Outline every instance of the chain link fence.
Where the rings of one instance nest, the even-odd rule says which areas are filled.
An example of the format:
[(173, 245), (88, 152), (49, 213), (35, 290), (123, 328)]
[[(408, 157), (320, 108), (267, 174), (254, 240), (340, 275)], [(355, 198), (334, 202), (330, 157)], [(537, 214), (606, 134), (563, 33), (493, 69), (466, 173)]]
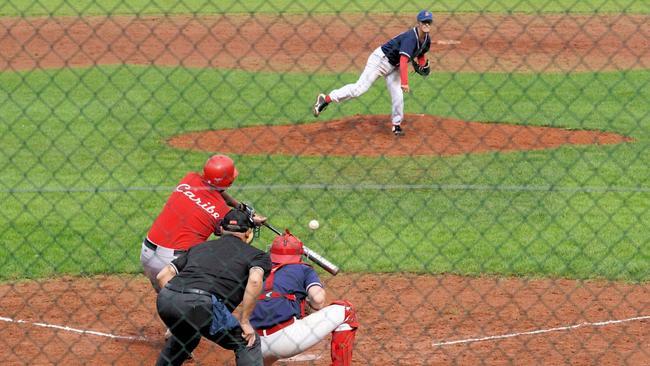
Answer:
[[(341, 268), (336, 277), (314, 265), (331, 301), (342, 298), (353, 303), (359, 321), (351, 363), (357, 365), (646, 365), (650, 364), (650, 203), (650, 108), (650, 5), (644, 0), (415, 2), (353, 1), (251, 1), (11, 0), (0, 5), (0, 265), (0, 364), (154, 364), (165, 344), (165, 327), (156, 310), (156, 292), (142, 273), (141, 242), (187, 172), (201, 172), (207, 158), (217, 153), (232, 157), (239, 174), (228, 193), (238, 201), (250, 203), (275, 229), (289, 229), (310, 248)], [(329, 335), (294, 357), (280, 357), (279, 364), (331, 364)], [(204, 339), (192, 355), (195, 364), (235, 364), (234, 354)], [(277, 235), (264, 227), (251, 245), (265, 251)], [(430, 74), (418, 75), (409, 61), (401, 71), (400, 56), (429, 64)], [(425, 29), (417, 16), (422, 8), (432, 12), (433, 23)]]

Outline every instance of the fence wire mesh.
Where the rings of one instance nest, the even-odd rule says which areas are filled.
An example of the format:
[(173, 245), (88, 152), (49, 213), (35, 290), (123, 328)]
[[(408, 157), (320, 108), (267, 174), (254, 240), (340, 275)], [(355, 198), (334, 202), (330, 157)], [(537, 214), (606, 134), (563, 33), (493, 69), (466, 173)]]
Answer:
[[(262, 364), (254, 362), (325, 365), (650, 365), (650, 170), (650, 39), (649, 4), (646, 0), (530, 1), (286, 1), (12, 0), (0, 4), (0, 242), (0, 363), (4, 365), (39, 364), (181, 364)], [(226, 211), (244, 201), (281, 234), (288, 228), (306, 247), (340, 268), (335, 277), (303, 255), (313, 269), (296, 263), (276, 270), (272, 288), (264, 259), (278, 235), (264, 225), (250, 245), (260, 251), (251, 259), (229, 232), (218, 235)], [(234, 311), (238, 325), (212, 335), (208, 330), (221, 302)], [(250, 297), (239, 303), (244, 293), (262, 293), (270, 295), (257, 301), (250, 330), (247, 325)], [(295, 262), (296, 256), (284, 238), (286, 260)], [(298, 303), (306, 296), (308, 313), (300, 314)], [(262, 342), (246, 349), (243, 338)], [(262, 267), (266, 283), (256, 285)]]

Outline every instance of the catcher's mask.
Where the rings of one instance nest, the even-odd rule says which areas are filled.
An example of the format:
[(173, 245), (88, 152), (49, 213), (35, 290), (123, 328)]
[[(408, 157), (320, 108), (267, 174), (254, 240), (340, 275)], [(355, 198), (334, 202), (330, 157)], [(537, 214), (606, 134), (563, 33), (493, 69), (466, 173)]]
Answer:
[(303, 243), (287, 229), (283, 235), (275, 238), (270, 249), (270, 253), (271, 261), (275, 263), (298, 263), (302, 261), (302, 256), (304, 252)]
[(225, 190), (230, 187), (237, 177), (238, 173), (233, 161), (230, 157), (223, 155), (214, 155), (206, 161), (203, 170), (203, 177), (207, 183), (221, 191)]
[(246, 212), (239, 209), (231, 209), (224, 217), (221, 223), (221, 228), (226, 231), (243, 233), (251, 229), (256, 228), (252, 219)]

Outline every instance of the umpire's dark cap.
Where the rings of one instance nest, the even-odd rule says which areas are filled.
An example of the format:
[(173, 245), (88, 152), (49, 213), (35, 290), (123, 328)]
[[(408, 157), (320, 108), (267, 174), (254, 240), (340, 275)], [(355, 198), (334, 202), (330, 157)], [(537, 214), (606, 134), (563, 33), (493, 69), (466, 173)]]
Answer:
[(233, 232), (245, 232), (250, 229), (254, 228), (254, 224), (252, 220), (247, 213), (241, 210), (237, 209), (231, 209), (224, 217), (221, 222), (221, 226), (223, 230)]

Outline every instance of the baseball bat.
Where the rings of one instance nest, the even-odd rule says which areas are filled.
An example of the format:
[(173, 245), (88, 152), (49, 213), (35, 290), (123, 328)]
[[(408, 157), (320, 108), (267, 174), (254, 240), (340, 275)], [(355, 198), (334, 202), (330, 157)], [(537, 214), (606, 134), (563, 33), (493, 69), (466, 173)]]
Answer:
[[(323, 256), (312, 250), (303, 244), (304, 255), (325, 270), (331, 274), (336, 275), (339, 271), (339, 267), (334, 264)], [(267, 223), (262, 224), (279, 236), (283, 235), (281, 232), (269, 224)]]

